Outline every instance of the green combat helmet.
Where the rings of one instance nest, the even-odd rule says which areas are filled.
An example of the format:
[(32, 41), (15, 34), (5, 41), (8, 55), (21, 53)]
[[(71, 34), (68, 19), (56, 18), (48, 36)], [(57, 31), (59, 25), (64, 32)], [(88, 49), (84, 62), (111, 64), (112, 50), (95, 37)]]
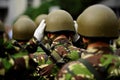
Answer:
[(40, 15), (36, 17), (35, 22), (38, 27), (40, 23), (43, 19), (46, 19), (47, 15), (48, 14), (40, 14)]
[(0, 21), (0, 32), (4, 32), (5, 30), (4, 26), (1, 20)]
[(26, 17), (21, 17), (23, 18), (19, 18), (15, 23), (13, 26), (13, 39), (18, 40), (28, 40), (33, 37), (34, 32), (36, 28), (35, 24), (31, 19)]
[(46, 19), (46, 27), (45, 31), (48, 32), (52, 32), (65, 31), (70, 31), (75, 32), (74, 23), (72, 16), (67, 12), (63, 10), (54, 10), (56, 11), (51, 11), (53, 12), (49, 13)]
[(117, 38), (118, 36), (118, 20), (115, 13), (108, 7), (104, 5), (96, 4), (98, 5), (94, 5), (89, 7), (80, 15), (79, 16), (77, 19), (78, 27), (78, 33), (84, 36), (89, 37), (100, 37), (113, 38)]

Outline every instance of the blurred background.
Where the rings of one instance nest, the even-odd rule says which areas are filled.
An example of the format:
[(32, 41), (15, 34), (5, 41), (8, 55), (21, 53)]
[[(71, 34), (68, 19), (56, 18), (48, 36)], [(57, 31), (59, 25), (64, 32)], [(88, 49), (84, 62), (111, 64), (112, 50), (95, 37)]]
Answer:
[(53, 10), (59, 9), (63, 9), (67, 11), (73, 16), (73, 17), (75, 21), (78, 16), (84, 9), (93, 4), (100, 3), (100, 4), (104, 4), (112, 8), (119, 18), (120, 14), (120, 0), (0, 0), (0, 18), (3, 22), (5, 26), (7, 31), (9, 31), (10, 28), (11, 30), (12, 25), (17, 18), (21, 15), (28, 15), (33, 21), (38, 15), (43, 14), (47, 14)]

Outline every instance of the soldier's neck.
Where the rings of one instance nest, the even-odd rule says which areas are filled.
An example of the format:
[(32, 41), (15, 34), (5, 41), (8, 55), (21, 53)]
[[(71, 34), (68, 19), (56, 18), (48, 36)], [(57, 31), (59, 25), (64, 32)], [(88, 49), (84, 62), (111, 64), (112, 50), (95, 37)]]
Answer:
[(94, 42), (96, 43), (91, 43), (86, 47), (88, 48), (101, 47), (109, 47), (110, 45), (106, 43), (102, 42)]
[(61, 35), (57, 37), (53, 40), (55, 41), (62, 38), (68, 38), (64, 35)]

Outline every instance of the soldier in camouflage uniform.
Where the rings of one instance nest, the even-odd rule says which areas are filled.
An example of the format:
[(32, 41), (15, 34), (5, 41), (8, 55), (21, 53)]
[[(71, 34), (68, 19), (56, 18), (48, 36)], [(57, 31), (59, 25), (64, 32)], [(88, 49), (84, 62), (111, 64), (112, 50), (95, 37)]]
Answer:
[(15, 22), (15, 24), (13, 26), (13, 40), (11, 41), (12, 45), (15, 49), (16, 50), (11, 52), (13, 52), (12, 54), (8, 54), (8, 57), (4, 58), (1, 58), (0, 61), (0, 75), (3, 76), (3, 79), (8, 80), (19, 80), (24, 79), (24, 80), (28, 78), (29, 80), (29, 78), (34, 71), (35, 71), (37, 64), (37, 63), (33, 61), (27, 49), (26, 50), (27, 46), (28, 44), (29, 46), (28, 42), (33, 36), (34, 32), (36, 28), (35, 24), (34, 23), (31, 19), (24, 17), (20, 18)]
[[(54, 79), (54, 77), (59, 69), (64, 63), (69, 61), (71, 60), (75, 60), (79, 58), (80, 58), (80, 48), (78, 48), (74, 46), (73, 47), (72, 41), (72, 37), (73, 37), (75, 33), (74, 22), (70, 14), (67, 12), (63, 10), (56, 10), (58, 11), (54, 11), (48, 14), (47, 18), (45, 20), (41, 21), (41, 24), (39, 25), (43, 25), (41, 26), (39, 26), (35, 31), (34, 35), (36, 42), (40, 43), (39, 42), (41, 41), (41, 37), (43, 36), (39, 35), (42, 33), (41, 28), (44, 28), (43, 26), (47, 26), (45, 28), (45, 33), (44, 34), (48, 37), (50, 44), (51, 47), (49, 51), (43, 50), (45, 51), (44, 56), (43, 58), (40, 58), (44, 61), (38, 66), (39, 72), (38, 70), (39, 75), (45, 78), (46, 79)], [(33, 56), (35, 60), (39, 62), (39, 61), (38, 57), (34, 56)]]
[[(7, 61), (9, 57), (12, 53), (13, 51), (14, 53), (15, 49), (12, 45), (13, 44), (8, 41), (6, 42), (4, 39), (3, 34), (5, 33), (5, 29), (2, 22), (0, 20), (0, 79), (3, 79), (3, 77), (5, 74), (5, 67), (4, 65), (3, 67), (3, 62), (5, 66), (6, 65), (6, 71), (8, 67), (9, 68), (10, 65), (6, 63), (9, 61)], [(2, 68), (4, 67), (4, 69)]]
[(82, 14), (77, 18), (78, 28), (78, 32), (82, 37), (83, 42), (87, 45), (86, 48), (86, 50), (82, 52), (81, 57), (82, 58), (76, 61), (72, 61), (64, 65), (59, 72), (56, 78), (58, 80), (116, 80), (120, 79), (120, 58), (112, 54), (114, 53), (110, 46), (109, 41), (118, 37), (118, 27), (117, 18), (114, 12), (108, 7), (103, 5), (97, 4), (95, 5), (93, 5), (84, 10)]
[[(44, 62), (48, 57), (43, 50), (39, 50), (38, 47), (36, 39), (33, 36), (33, 32), (35, 37), (36, 33), (34, 33), (34, 32), (36, 28), (34, 22), (27, 17), (25, 16), (24, 18), (23, 16), (21, 17), (17, 20), (13, 26), (13, 40), (10, 42), (12, 43), (11, 46), (14, 47), (15, 50), (12, 50), (13, 53), (10, 54), (8, 58), (6, 58), (0, 59), (0, 71), (1, 69), (0, 75), (4, 77), (1, 79), (12, 79), (10, 80), (18, 79), (16, 80), (27, 79), (31, 80), (33, 79), (37, 79), (40, 77), (35, 73), (37, 73), (36, 70), (37, 66), (38, 66), (42, 64), (46, 64), (46, 62)], [(41, 23), (43, 23), (42, 27), (41, 25), (37, 26), (41, 29), (37, 30), (40, 32), (39, 35), (39, 40), (41, 40), (43, 36), (42, 34), (44, 30), (44, 22)], [(40, 34), (41, 32), (41, 36)], [(41, 80), (41, 77), (40, 78)]]
[[(76, 59), (78, 57), (80, 57), (79, 51), (80, 53), (80, 48), (78, 48), (74, 46), (73, 47), (72, 41), (73, 35), (74, 37), (75, 31), (74, 22), (72, 17), (67, 11), (61, 10), (57, 10), (55, 11), (54, 11), (48, 14), (48, 17), (46, 19), (46, 24), (45, 33), (50, 41), (51, 43), (51, 48), (52, 54), (50, 55), (54, 55), (52, 56), (56, 55), (55, 57), (58, 62), (62, 60), (60, 57), (72, 60)], [(74, 54), (72, 55), (69, 54)], [(53, 17), (55, 18), (52, 18)], [(76, 57), (75, 56), (76, 54)]]

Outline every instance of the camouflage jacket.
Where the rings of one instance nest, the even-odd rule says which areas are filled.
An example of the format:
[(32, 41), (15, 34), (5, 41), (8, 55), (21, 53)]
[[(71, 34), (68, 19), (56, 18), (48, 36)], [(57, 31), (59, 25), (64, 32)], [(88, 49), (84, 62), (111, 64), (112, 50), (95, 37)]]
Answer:
[[(62, 38), (58, 39), (54, 41), (53, 41), (51, 45), (49, 43), (50, 48), (49, 49), (51, 53), (51, 55), (47, 55), (47, 53), (45, 53), (46, 51), (43, 52), (48, 56), (50, 56), (54, 57), (55, 61), (59, 63), (68, 62), (70, 60), (74, 60), (79, 59), (81, 55), (82, 49), (78, 48), (74, 46), (73, 46), (72, 42), (65, 38)], [(33, 48), (36, 43), (37, 45), (37, 42), (34, 38), (28, 43), (31, 44), (31, 48), (33, 45)], [(35, 52), (38, 52), (39, 54), (39, 52), (38, 47), (40, 50), (40, 46), (38, 44), (37, 49), (38, 51)], [(45, 45), (48, 43), (45, 43), (44, 46), (47, 47)]]
[[(39, 63), (34, 62), (33, 58), (29, 55), (33, 53), (29, 53), (27, 49), (26, 51), (26, 48), (27, 44), (19, 45), (16, 41), (12, 41), (11, 44), (9, 42), (10, 46), (9, 44), (7, 48), (9, 51), (10, 49), (12, 53), (13, 52), (13, 53), (7, 54), (9, 56), (2, 58), (1, 56), (0, 61), (0, 78), (2, 79), (9, 80), (7, 79), (11, 80), (15, 80), (28, 79), (33, 79), (33, 74), (38, 64)], [(14, 49), (13, 51), (11, 50), (11, 45)]]
[(15, 40), (6, 41), (6, 42), (0, 44), (0, 51), (1, 55), (0, 56), (1, 58), (8, 57), (8, 55), (15, 55), (13, 54), (17, 53), (22, 50), (27, 50), (29, 52), (35, 52), (37, 50), (37, 46), (34, 42), (34, 41), (33, 37), (31, 40), (24, 45), (19, 45), (17, 41)]
[(73, 46), (72, 42), (65, 38), (62, 38), (58, 39), (54, 41), (53, 42), (51, 46), (52, 53), (50, 54), (55, 57), (55, 58), (58, 63), (63, 62), (65, 62), (66, 64), (66, 62), (79, 59), (81, 57), (82, 49), (78, 48), (74, 46)]
[[(10, 80), (18, 79), (16, 80), (27, 79), (31, 80), (35, 79), (36, 80), (40, 78), (41, 79), (40, 75), (42, 74), (43, 76), (44, 70), (43, 72), (44, 68), (42, 71), (42, 73), (38, 72), (42, 70), (39, 69), (42, 69), (43, 65), (44, 67), (48, 64), (52, 64), (51, 63), (49, 58), (41, 48), (37, 44), (37, 40), (36, 42), (35, 38), (33, 38), (28, 42), (26, 42), (26, 43), (22, 45), (18, 44), (19, 43), (15, 40), (10, 41), (9, 44), (4, 45), (8, 47), (6, 47), (7, 51), (11, 51), (9, 52), (11, 53), (6, 56), (8, 57), (0, 58), (0, 78), (3, 79), (12, 79)], [(15, 50), (12, 50), (13, 49)]]
[[(47, 80), (54, 79), (54, 75), (55, 77), (57, 73), (64, 63), (75, 60), (79, 59), (81, 54), (81, 49), (76, 47), (72, 45), (71, 41), (67, 40), (69, 39), (64, 38), (60, 38), (60, 39), (53, 41), (52, 45), (51, 43), (51, 48), (50, 52), (51, 50), (51, 55), (46, 55), (46, 54), (45, 52), (46, 57), (45, 60), (42, 60), (46, 63), (43, 63), (43, 64), (39, 66), (39, 72), (40, 76), (44, 77), (45, 80)], [(52, 56), (54, 58), (54, 62), (53, 59), (49, 58)]]
[(108, 47), (105, 47), (101, 48), (92, 48), (88, 49), (82, 53), (81, 57), (84, 59), (80, 59), (76, 61), (72, 61), (68, 63), (65, 64), (59, 72), (56, 78), (58, 80), (115, 80), (120, 79), (120, 57), (113, 55), (113, 54), (112, 50)]
[[(38, 50), (38, 46), (40, 50), (40, 46), (38, 44), (38, 40), (37, 42), (36, 38), (33, 37), (33, 38), (28, 41), (27, 43), (26, 50), (31, 53), (33, 53), (37, 51)], [(44, 37), (41, 42), (42, 42), (47, 49), (50, 49), (50, 44), (48, 39), (45, 35)]]
[(44, 37), (41, 42), (42, 42), (47, 49), (50, 49), (51, 40), (49, 39), (48, 38), (45, 34)]
[(8, 54), (11, 54), (16, 52), (15, 46), (14, 48), (11, 42), (12, 41), (7, 41), (7, 42), (0, 43), (0, 54), (1, 52), (0, 58), (3, 58), (8, 57)]

